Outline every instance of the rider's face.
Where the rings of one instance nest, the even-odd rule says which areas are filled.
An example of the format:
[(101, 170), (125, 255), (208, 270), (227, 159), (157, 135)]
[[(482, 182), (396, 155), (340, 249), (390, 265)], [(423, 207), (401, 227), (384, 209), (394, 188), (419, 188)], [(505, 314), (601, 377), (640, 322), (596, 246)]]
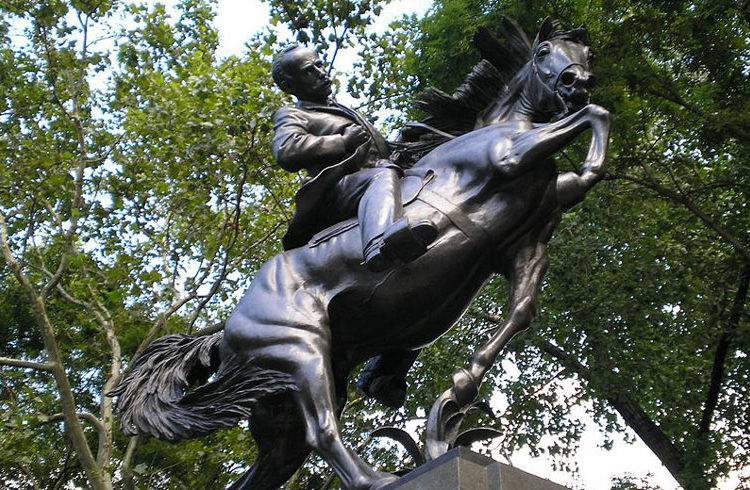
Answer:
[(282, 65), (285, 72), (292, 83), (292, 88), (291, 92), (300, 99), (313, 102), (324, 103), (332, 92), (331, 81), (321, 61), (316, 53), (306, 48), (296, 48), (290, 52), (283, 58)]

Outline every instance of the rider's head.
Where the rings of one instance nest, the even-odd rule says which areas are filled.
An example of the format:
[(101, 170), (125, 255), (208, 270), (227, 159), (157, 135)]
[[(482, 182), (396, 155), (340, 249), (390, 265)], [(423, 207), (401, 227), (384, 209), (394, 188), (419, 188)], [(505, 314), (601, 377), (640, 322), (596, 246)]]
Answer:
[(272, 72), (273, 78), (280, 89), (295, 96), (299, 99), (319, 103), (325, 103), (332, 92), (330, 79), (321, 61), (316, 53), (308, 48), (297, 45), (292, 45), (283, 49), (274, 59)]

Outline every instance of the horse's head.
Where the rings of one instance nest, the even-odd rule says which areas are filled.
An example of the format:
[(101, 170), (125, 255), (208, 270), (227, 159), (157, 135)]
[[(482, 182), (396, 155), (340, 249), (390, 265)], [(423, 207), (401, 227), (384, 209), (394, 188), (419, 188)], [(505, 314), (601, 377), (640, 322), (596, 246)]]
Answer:
[[(430, 115), (426, 122), (431, 126), (454, 135), (512, 119), (530, 119), (535, 122), (546, 123), (563, 117), (580, 109), (588, 103), (593, 77), (590, 73), (592, 56), (589, 47), (587, 30), (583, 26), (569, 31), (558, 31), (552, 21), (545, 19), (533, 44), (529, 40), (521, 27), (513, 20), (505, 17), (497, 28), (505, 42), (497, 40), (486, 27), (479, 27), (472, 41), (483, 57), (451, 97), (439, 90), (430, 88), (417, 100), (417, 107)], [(407, 137), (406, 141), (415, 141), (421, 133), (417, 131)]]
[(532, 47), (532, 57), (529, 67), (531, 74), (530, 101), (547, 120), (561, 118), (580, 109), (589, 102), (590, 90), (594, 81), (591, 71), (592, 54), (589, 47), (587, 30), (583, 26), (570, 31), (555, 31), (555, 25), (546, 18)]

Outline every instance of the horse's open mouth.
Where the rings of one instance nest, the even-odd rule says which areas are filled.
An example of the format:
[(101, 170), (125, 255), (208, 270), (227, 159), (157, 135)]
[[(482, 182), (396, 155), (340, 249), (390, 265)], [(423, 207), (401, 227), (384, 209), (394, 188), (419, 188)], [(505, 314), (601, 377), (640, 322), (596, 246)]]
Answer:
[(564, 102), (568, 113), (576, 112), (584, 107), (589, 103), (590, 95), (588, 91), (584, 90), (577, 90), (573, 91), (560, 91), (559, 94), (561, 98)]

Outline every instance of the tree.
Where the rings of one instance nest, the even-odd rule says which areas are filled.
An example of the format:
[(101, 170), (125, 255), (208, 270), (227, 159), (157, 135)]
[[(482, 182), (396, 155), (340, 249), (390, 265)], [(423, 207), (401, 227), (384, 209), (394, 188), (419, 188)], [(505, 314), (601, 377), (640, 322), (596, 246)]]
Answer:
[[(272, 168), (269, 137), (272, 110), (285, 102), (272, 88), (267, 52), (252, 49), (246, 59), (216, 60), (217, 33), (210, 23), (213, 15), (210, 2), (186, 0), (180, 3), (178, 22), (170, 21), (163, 7), (114, 7), (111, 2), (13, 2), (3, 7), (0, 52), (2, 92), (0, 194), (1, 299), (3, 322), (0, 364), (3, 371), (0, 475), (9, 487), (61, 488), (72, 483), (93, 488), (155, 484), (161, 488), (222, 486), (252, 453), (252, 447), (239, 429), (175, 450), (157, 442), (123, 438), (118, 431), (111, 398), (106, 396), (127, 370), (127, 364), (154, 339), (166, 333), (198, 331), (221, 321), (254, 269), (276, 250), (294, 186), (286, 176)], [(116, 14), (126, 14), (136, 27), (119, 33), (111, 23)], [(14, 42), (7, 33), (24, 25), (28, 42)]]

